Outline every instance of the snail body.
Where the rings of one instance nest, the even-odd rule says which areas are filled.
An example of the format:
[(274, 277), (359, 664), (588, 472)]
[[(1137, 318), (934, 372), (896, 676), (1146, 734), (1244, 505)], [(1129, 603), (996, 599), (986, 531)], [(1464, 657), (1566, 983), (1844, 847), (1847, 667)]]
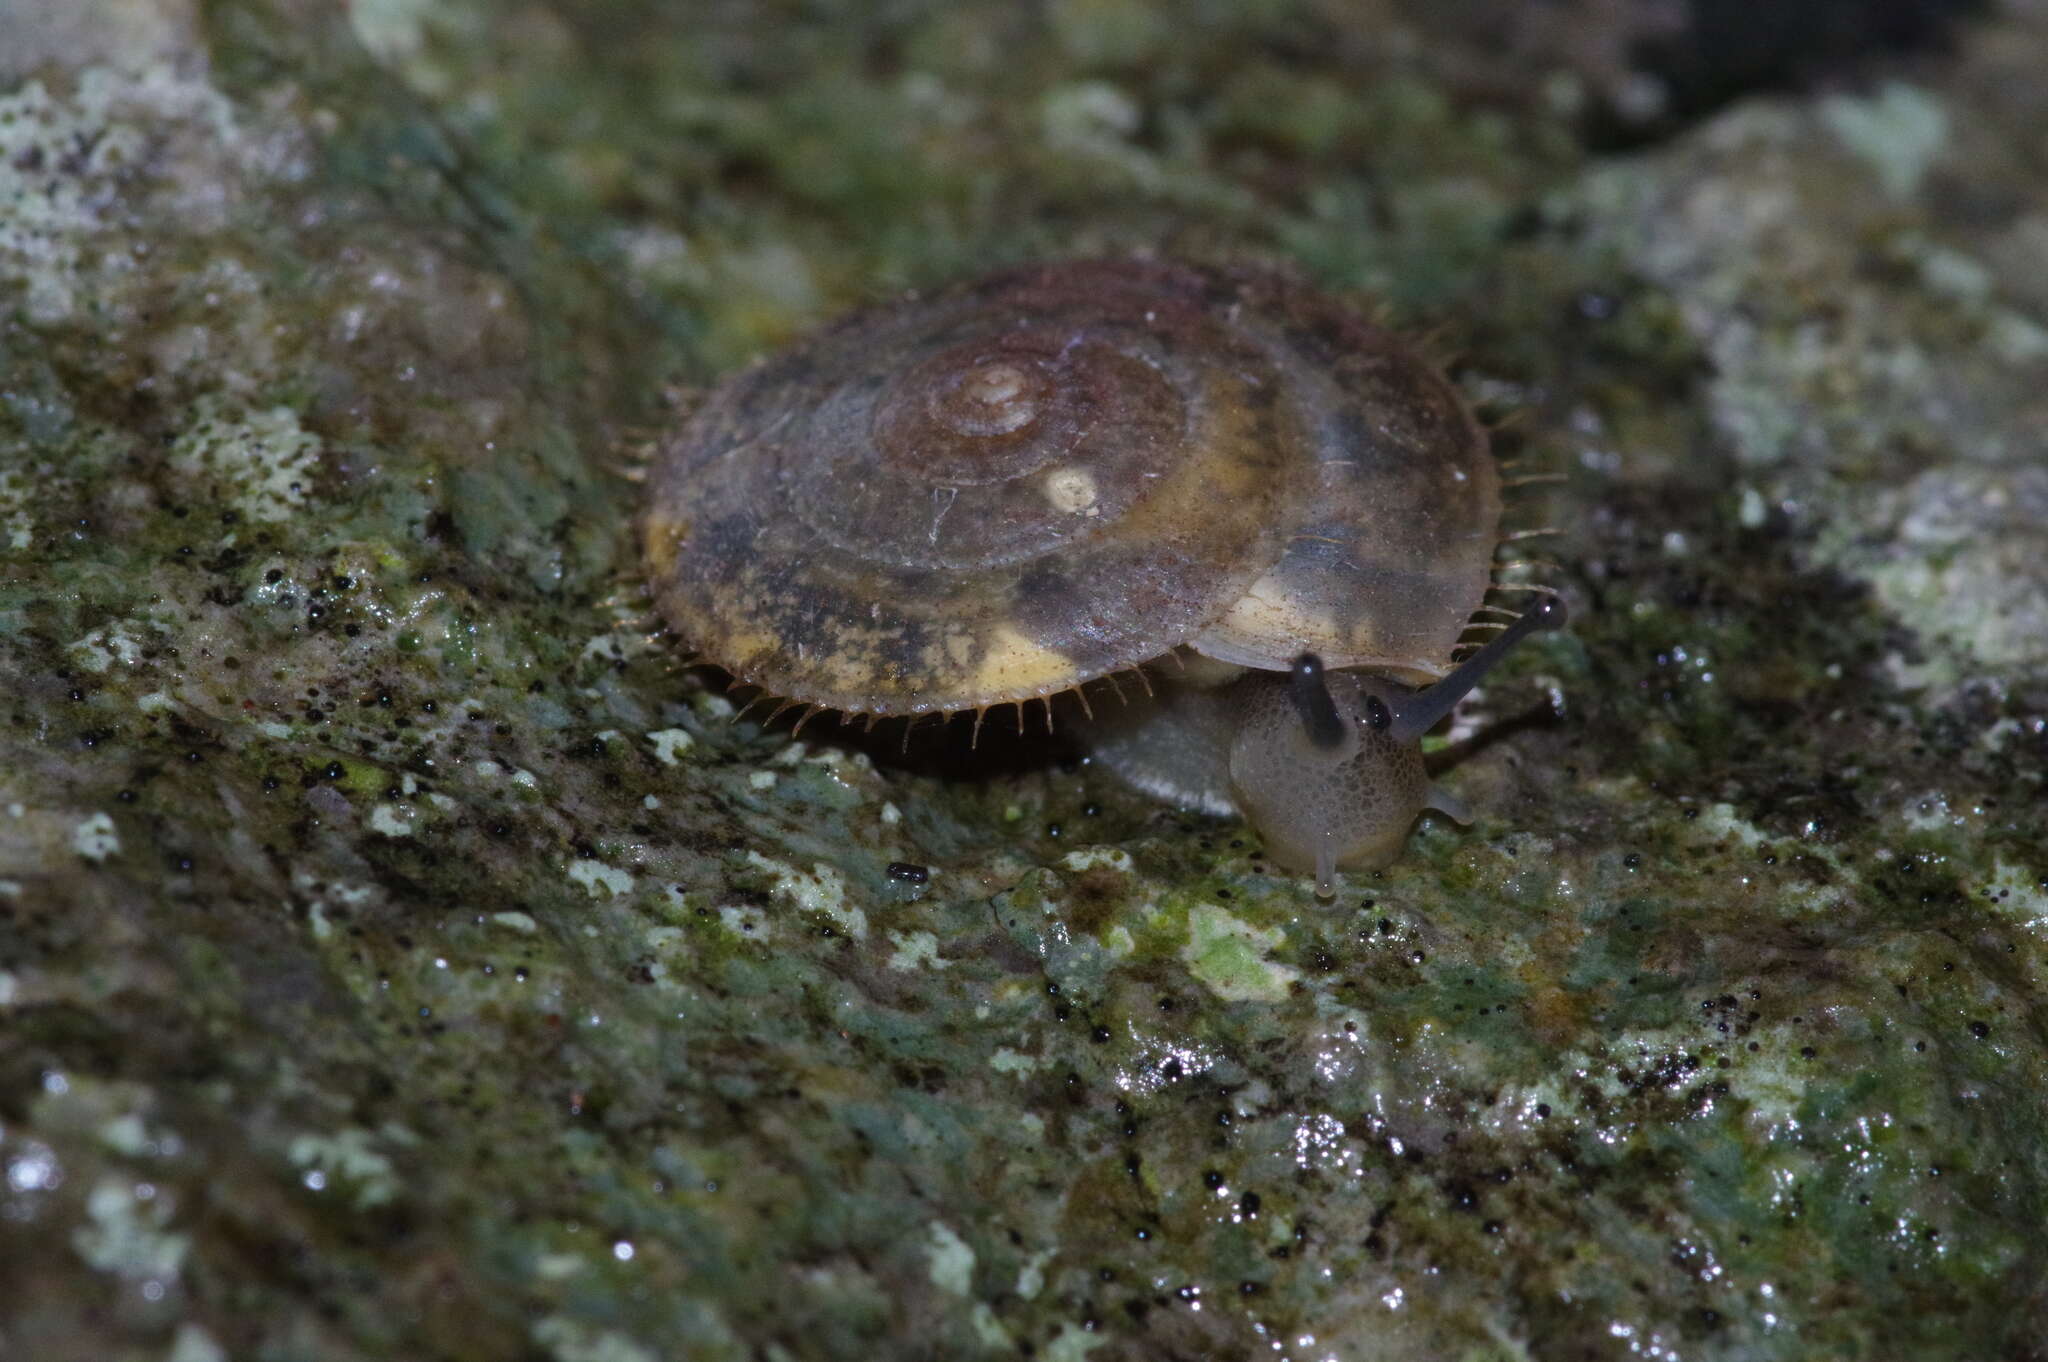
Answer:
[(724, 382), (661, 448), (649, 475), (642, 539), (656, 607), (697, 652), (741, 681), (796, 704), (870, 717), (986, 710), (1076, 691), (1150, 665), (1146, 698), (1086, 726), (1101, 759), (1144, 790), (1251, 820), (1280, 864), (1314, 873), (1327, 894), (1337, 867), (1386, 864), (1423, 807), (1464, 815), (1422, 772), (1418, 739), (1517, 637), (1561, 620), (1561, 607), (1530, 612), (1462, 667), (1451, 670), (1452, 652), (1490, 586), (1501, 513), (1499, 477), (1480, 428), (1447, 380), (1390, 335), (1281, 274), (1119, 258), (1025, 268), (859, 314)]

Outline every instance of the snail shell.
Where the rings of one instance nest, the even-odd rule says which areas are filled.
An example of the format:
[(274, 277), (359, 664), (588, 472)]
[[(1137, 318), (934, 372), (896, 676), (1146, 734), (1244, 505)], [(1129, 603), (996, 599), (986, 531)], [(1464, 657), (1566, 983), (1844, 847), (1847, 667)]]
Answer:
[[(1291, 707), (1310, 693), (1287, 680), (1305, 655), (1336, 674), (1418, 684), (1439, 677), (1489, 584), (1501, 513), (1499, 478), (1481, 430), (1448, 381), (1388, 333), (1277, 272), (1114, 258), (1023, 268), (858, 314), (725, 381), (659, 451), (642, 532), (656, 606), (697, 652), (744, 682), (801, 704), (868, 716), (960, 711), (1048, 697), (1171, 654), (1212, 659), (1222, 680), (1252, 668)], [(1211, 731), (1236, 726), (1251, 701), (1224, 686), (1200, 700), (1130, 717), (1101, 738), (1136, 782), (1195, 802), (1245, 807)], [(1204, 745), (1201, 787), (1172, 772), (1174, 743)]]

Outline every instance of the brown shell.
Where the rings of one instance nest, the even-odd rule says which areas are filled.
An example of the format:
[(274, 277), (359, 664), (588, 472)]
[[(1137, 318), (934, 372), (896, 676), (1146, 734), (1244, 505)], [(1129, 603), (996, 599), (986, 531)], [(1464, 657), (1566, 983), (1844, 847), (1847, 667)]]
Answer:
[(1282, 560), (1191, 643), (1203, 655), (1255, 668), (1285, 670), (1304, 652), (1315, 653), (1330, 668), (1369, 668), (1416, 684), (1439, 676), (1491, 581), (1502, 511), (1499, 473), (1482, 429), (1450, 382), (1395, 337), (1298, 285), (1270, 276), (1243, 276), (1237, 326), (1250, 338), (1288, 351), (1291, 397), (1309, 422), (1317, 485), (1292, 531)]
[(1381, 331), (1276, 274), (1108, 259), (1022, 269), (860, 314), (724, 382), (662, 449), (650, 474), (644, 540), (657, 607), (701, 655), (773, 694), (845, 712), (891, 714), (970, 709), (1051, 694), (1185, 646), (1245, 665), (1283, 667), (1302, 650), (1322, 651), (1332, 665), (1375, 664), (1427, 674), (1439, 670), (1485, 588), (1499, 516), (1497, 479), (1480, 434), (1446, 382)]

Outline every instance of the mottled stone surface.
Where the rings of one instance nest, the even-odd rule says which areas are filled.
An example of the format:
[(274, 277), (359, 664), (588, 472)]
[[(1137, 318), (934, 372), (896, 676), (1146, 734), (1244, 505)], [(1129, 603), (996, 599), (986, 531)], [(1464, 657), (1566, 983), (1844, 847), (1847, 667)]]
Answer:
[[(2048, 435), (2048, 5), (2014, 0), (1937, 52), (1840, 71), (1805, 93), (1754, 94), (1620, 154), (1587, 151), (1587, 105), (1656, 111), (1631, 44), (1671, 32), (1669, 8), (1576, 4), (1560, 28), (1490, 48), (1471, 7), (1055, 0), (1050, 6), (900, 5), (826, 22), (802, 7), (370, 3), (18, 0), (0, 18), (0, 1357), (34, 1359), (1284, 1358), (2022, 1358), (2048, 1356), (2048, 835)], [(1155, 807), (1031, 741), (969, 759), (761, 730), (643, 633), (627, 541), (634, 451), (711, 375), (859, 300), (1038, 255), (1143, 247), (1285, 261), (1434, 339), (1522, 472), (1563, 471), (1546, 507), (1574, 631), (1536, 643), (1451, 730), (1446, 781), (1483, 811), (1474, 829), (1425, 826), (1407, 859), (1323, 907), (1230, 824)]]

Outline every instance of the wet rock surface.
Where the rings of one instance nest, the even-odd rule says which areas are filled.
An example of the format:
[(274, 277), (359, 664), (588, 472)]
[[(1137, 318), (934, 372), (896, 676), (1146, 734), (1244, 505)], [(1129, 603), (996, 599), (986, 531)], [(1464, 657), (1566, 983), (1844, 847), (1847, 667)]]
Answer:
[[(2019, 2), (1944, 29), (1945, 45), (1645, 124), (1629, 152), (1589, 152), (1589, 103), (1656, 96), (1655, 8), (1578, 6), (1518, 64), (1477, 49), (1469, 17), (1389, 5), (1341, 25), (1316, 6), (944, 6), (827, 24), (639, 7), (108, 3), (89, 22), (51, 2), (0, 18), (0, 1355), (42, 1359), (972, 1357), (2036, 1357), (2042, 1335), (2048, 702), (2043, 540), (2048, 172), (2024, 149), (2043, 116), (2048, 10)], [(644, 624), (629, 549), (634, 455), (713, 375), (860, 300), (1033, 256), (1146, 248), (1289, 262), (1438, 346), (1518, 471), (1550, 474), (1522, 511), (1575, 612), (1460, 714), (1436, 758), (1481, 821), (1419, 829), (1408, 858), (1323, 906), (1234, 823), (1161, 809), (1032, 739), (978, 754), (750, 722)]]

